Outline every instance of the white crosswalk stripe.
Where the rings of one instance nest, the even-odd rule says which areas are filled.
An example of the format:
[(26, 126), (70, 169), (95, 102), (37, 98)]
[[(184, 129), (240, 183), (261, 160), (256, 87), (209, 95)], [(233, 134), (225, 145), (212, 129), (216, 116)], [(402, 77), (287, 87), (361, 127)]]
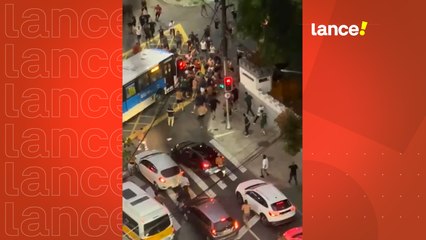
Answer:
[(172, 219), (172, 222), (173, 226), (177, 232), (181, 227), (181, 226), (177, 220), (173, 215), (171, 215)]
[(225, 166), (226, 174), (232, 181), (235, 181), (237, 178), (237, 176), (233, 173), (226, 167)]
[(211, 144), (218, 150), (231, 162), (236, 166), (239, 166), (238, 169), (243, 173), (247, 171), (247, 170), (242, 164), (240, 167), (240, 164), (236, 159), (236, 158), (229, 153), (219, 142), (214, 139), (212, 139), (211, 141), (210, 139), (210, 144)]
[[(243, 235), (244, 235), (248, 232), (246, 231), (251, 231), (252, 234), (255, 238), (260, 239), (249, 229), (256, 224), (259, 220), (260, 219), (258, 215), (254, 215), (247, 223), (247, 226), (245, 225), (242, 226), (239, 231), (236, 239), (241, 239)], [(248, 225), (248, 229), (247, 227)]]
[(178, 205), (177, 196), (177, 194), (171, 189), (167, 189), (166, 192), (169, 197), (176, 206)]
[(214, 175), (210, 175), (210, 177), (222, 190), (226, 188), (227, 186), (218, 176)]
[(183, 169), (185, 173), (189, 175), (192, 179), (209, 197), (213, 198), (217, 195), (210, 189), (208, 189), (208, 187), (206, 183), (199, 177), (190, 169), (186, 167), (181, 164), (178, 165)]

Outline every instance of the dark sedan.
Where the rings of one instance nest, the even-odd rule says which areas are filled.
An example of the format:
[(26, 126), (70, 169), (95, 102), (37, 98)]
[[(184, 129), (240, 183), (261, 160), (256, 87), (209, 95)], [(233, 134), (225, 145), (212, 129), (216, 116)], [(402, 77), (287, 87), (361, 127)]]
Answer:
[(173, 149), (172, 147), (171, 156), (175, 161), (184, 165), (196, 171), (200, 171), (204, 173), (209, 175), (214, 174), (220, 171), (220, 170), (215, 163), (216, 158), (218, 153), (215, 149), (209, 146), (204, 143), (200, 143), (188, 141), (177, 144)]

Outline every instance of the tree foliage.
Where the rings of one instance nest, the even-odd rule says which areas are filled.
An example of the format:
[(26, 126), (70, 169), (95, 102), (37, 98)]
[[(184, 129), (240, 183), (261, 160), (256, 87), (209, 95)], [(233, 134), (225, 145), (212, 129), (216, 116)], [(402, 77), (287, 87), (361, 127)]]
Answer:
[[(272, 64), (285, 62), (289, 63), (289, 68), (296, 70), (301, 70), (302, 62), (302, 19), (301, 0), (239, 0), (238, 9), (239, 14), (238, 23), (238, 32), (244, 36), (250, 37), (258, 41), (259, 52), (263, 61), (268, 64)], [(261, 24), (268, 18), (268, 23), (264, 28)]]
[(284, 141), (284, 148), (286, 152), (293, 156), (300, 152), (302, 145), (302, 122), (301, 118), (294, 113), (291, 109), (287, 109), (287, 110), (278, 115), (275, 121), (279, 127), (281, 131), (281, 137)]

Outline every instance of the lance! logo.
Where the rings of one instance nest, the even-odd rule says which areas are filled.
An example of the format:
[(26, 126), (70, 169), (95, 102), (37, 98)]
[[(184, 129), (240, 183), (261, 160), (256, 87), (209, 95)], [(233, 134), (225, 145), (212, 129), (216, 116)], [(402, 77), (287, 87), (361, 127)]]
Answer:
[(359, 36), (357, 35), (363, 36), (366, 34), (366, 30), (368, 22), (363, 20), (360, 27), (357, 25), (321, 25), (316, 26), (315, 22), (311, 24), (311, 32), (312, 36), (349, 36), (347, 35), (354, 36)]

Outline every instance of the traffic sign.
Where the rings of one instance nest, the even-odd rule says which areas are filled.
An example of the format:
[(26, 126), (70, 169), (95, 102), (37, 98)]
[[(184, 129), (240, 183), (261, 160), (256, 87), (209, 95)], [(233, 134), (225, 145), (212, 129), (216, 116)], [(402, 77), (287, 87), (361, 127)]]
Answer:
[(226, 92), (224, 95), (225, 98), (228, 99), (232, 96), (231, 95), (229, 92)]

